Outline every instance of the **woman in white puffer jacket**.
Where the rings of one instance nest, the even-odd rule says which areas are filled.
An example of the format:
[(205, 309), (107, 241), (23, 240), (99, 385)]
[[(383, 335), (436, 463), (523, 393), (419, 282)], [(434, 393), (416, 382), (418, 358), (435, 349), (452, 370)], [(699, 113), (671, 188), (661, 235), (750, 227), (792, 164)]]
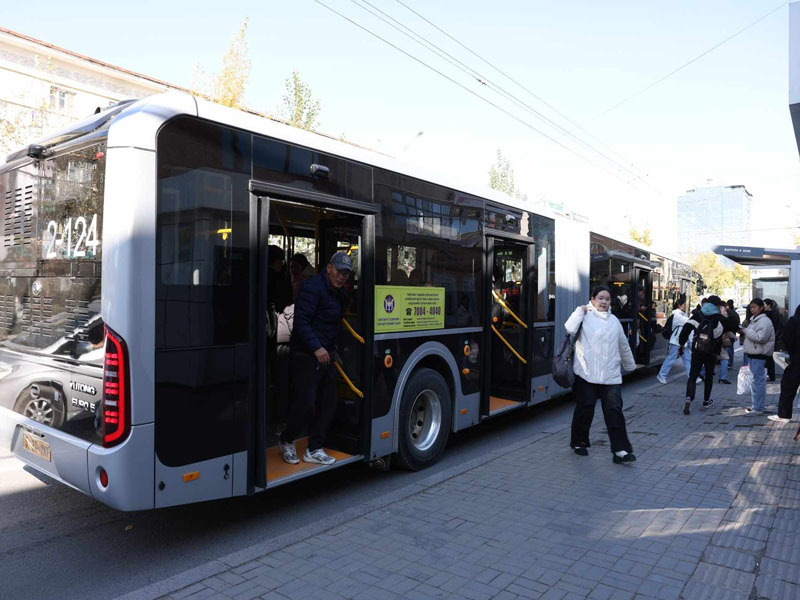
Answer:
[(601, 404), (610, 440), (614, 463), (632, 462), (636, 459), (627, 435), (622, 406), (621, 386), (622, 380), (622, 370), (633, 371), (636, 365), (626, 337), (618, 319), (610, 313), (611, 291), (607, 286), (597, 286), (591, 291), (591, 304), (578, 306), (564, 325), (568, 334), (573, 335), (581, 328), (576, 342), (573, 363), (575, 382), (573, 387), (576, 397), (576, 402), (571, 431), (571, 445), (577, 455), (588, 456), (590, 426), (593, 419), (597, 399), (601, 399)]

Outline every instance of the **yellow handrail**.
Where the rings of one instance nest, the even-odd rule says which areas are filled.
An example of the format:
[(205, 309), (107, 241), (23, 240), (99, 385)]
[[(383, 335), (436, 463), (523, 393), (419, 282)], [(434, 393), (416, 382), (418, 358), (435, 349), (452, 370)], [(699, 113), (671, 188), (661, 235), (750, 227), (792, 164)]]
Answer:
[(364, 398), (364, 394), (356, 387), (346, 374), (339, 363), (335, 360), (333, 364), (348, 386), (359, 398)]
[(510, 308), (494, 289), (492, 290), (492, 294), (500, 305), (521, 325), (525, 328), (528, 328), (527, 324), (520, 319)]
[(523, 364), (527, 364), (527, 362), (513, 347), (500, 333), (492, 323), (491, 328), (493, 331), (509, 349)]
[(342, 318), (342, 321), (349, 333), (358, 341), (362, 344), (366, 343), (365, 342), (364, 338), (357, 333), (352, 327), (346, 319), (347, 318)]

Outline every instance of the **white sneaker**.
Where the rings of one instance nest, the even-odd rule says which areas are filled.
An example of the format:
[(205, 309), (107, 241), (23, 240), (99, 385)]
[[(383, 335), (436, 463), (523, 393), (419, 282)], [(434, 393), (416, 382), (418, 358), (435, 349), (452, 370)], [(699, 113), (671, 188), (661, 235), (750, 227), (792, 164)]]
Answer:
[(328, 465), (333, 464), (336, 459), (327, 454), (323, 448), (320, 448), (310, 453), (308, 449), (305, 450), (303, 457), (304, 462)]
[(756, 410), (750, 407), (748, 407), (744, 409), (746, 414), (750, 414), (761, 415), (765, 414), (766, 411), (762, 411)]
[(294, 442), (284, 443), (279, 440), (279, 447), (282, 453), (283, 459), (286, 463), (291, 464), (299, 464), (299, 459), (297, 455), (295, 443)]
[(768, 419), (774, 421), (778, 422), (785, 423), (791, 422), (791, 419), (787, 418), (783, 418), (773, 414), (768, 416)]
[(659, 374), (657, 376), (657, 380), (662, 384), (666, 384), (667, 382), (667, 380)]

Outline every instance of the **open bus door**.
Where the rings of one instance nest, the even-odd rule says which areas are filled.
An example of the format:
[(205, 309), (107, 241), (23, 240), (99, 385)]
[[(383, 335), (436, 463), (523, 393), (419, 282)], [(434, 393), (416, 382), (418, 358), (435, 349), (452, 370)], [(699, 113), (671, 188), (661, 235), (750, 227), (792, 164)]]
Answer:
[(634, 266), (634, 296), (635, 300), (634, 339), (634, 357), (637, 364), (645, 366), (649, 364), (651, 351), (656, 341), (653, 324), (656, 316), (652, 304), (652, 271)]
[(527, 403), (531, 396), (530, 389), (531, 372), (530, 355), (532, 328), (529, 323), (531, 314), (530, 285), (531, 244), (487, 236), (487, 277), (488, 294), (485, 320), (489, 325), (486, 332), (484, 372), (488, 374), (485, 380), (481, 411), (483, 416), (492, 416)]
[[(328, 469), (363, 459), (368, 451), (369, 440), (371, 373), (371, 347), (373, 268), (369, 245), (374, 224), (373, 208), (362, 203), (302, 192), (274, 193), (271, 184), (252, 181), (251, 186), (251, 256), (258, 258), (251, 262), (251, 292), (250, 307), (254, 323), (258, 323), (257, 346), (251, 366), (256, 384), (251, 392), (252, 438), (248, 460), (251, 475), (248, 494), (258, 488), (272, 487), (307, 476), (322, 469)], [(284, 462), (278, 447), (279, 434), (285, 424), (293, 397), (291, 373), (291, 354), (288, 344), (271, 335), (270, 311), (273, 295), (267, 283), (268, 247), (271, 243), (285, 248), (287, 264), (293, 252), (304, 254), (317, 274), (324, 271), (331, 256), (338, 251), (349, 253), (355, 268), (344, 287), (344, 316), (337, 342), (337, 350), (331, 367), (337, 370), (337, 410), (326, 437), (325, 448), (337, 461), (330, 466), (302, 462), (302, 455), (307, 446), (307, 437), (303, 436), (296, 443), (300, 464), (291, 465)]]

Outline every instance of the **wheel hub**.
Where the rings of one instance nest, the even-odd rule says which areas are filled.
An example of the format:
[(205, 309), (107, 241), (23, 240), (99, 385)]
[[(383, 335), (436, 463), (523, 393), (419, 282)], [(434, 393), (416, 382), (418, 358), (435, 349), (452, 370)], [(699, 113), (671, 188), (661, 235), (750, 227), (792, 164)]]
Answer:
[(442, 409), (441, 400), (436, 392), (432, 390), (424, 390), (416, 398), (410, 411), (408, 424), (411, 444), (419, 451), (427, 451), (433, 446), (439, 434), (442, 424)]

